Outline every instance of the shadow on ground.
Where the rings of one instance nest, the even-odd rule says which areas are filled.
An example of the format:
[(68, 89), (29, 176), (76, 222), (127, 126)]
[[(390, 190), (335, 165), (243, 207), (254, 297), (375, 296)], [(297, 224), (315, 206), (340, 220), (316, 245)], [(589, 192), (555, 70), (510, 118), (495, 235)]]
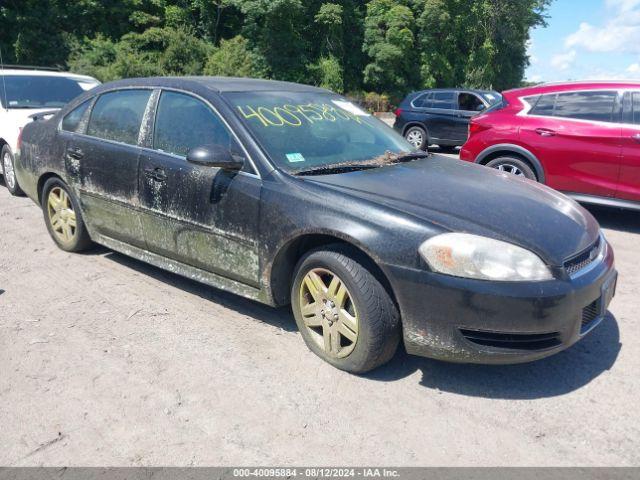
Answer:
[(96, 254), (102, 254), (107, 258), (117, 263), (179, 289), (235, 311), (242, 315), (250, 317), (289, 332), (298, 331), (291, 311), (289, 307), (274, 308), (206, 285), (155, 267), (122, 254), (99, 247), (91, 251)]
[(422, 374), (421, 385), (431, 389), (466, 395), (489, 398), (510, 399), (532, 399), (559, 396), (581, 388), (613, 366), (621, 349), (618, 325), (614, 316), (609, 314), (600, 326), (571, 348), (554, 356), (528, 364), (498, 366), (488, 365), (454, 364), (416, 357), (412, 357), (401, 351), (395, 357), (388, 365), (369, 374), (368, 378), (379, 381), (394, 381), (405, 377), (419, 370)]
[(603, 228), (615, 230), (632, 233), (640, 233), (640, 212), (631, 210), (625, 210), (617, 208), (609, 207), (588, 206), (587, 208), (594, 216)]
[[(562, 395), (582, 387), (613, 366), (621, 348), (617, 321), (610, 314), (597, 329), (567, 351), (537, 362), (522, 365), (498, 366), (453, 364), (407, 355), (402, 347), (390, 363), (366, 375), (372, 381), (392, 382), (403, 379), (419, 370), (422, 374), (420, 384), (426, 388), (479, 397), (511, 399), (533, 399)], [(106, 253), (105, 257), (140, 273), (255, 319), (291, 332), (298, 330), (289, 307), (276, 309), (221, 291), (157, 268), (120, 254), (99, 248), (96, 253)]]

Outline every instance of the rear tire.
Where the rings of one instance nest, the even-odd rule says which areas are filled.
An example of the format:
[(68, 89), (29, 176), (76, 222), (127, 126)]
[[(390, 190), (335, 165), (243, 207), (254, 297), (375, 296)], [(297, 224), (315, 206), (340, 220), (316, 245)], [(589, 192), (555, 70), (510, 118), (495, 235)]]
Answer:
[(389, 361), (395, 353), (400, 340), (400, 318), (397, 307), (386, 289), (371, 271), (368, 259), (352, 248), (337, 244), (312, 251), (303, 257), (298, 264), (291, 294), (292, 306), (297, 325), (308, 348), (321, 358), (341, 370), (358, 374), (369, 371)]
[(426, 151), (429, 145), (428, 137), (428, 133), (424, 128), (417, 126), (412, 126), (406, 131), (404, 136), (406, 140), (410, 143), (415, 147), (421, 150)]
[(486, 166), (492, 168), (508, 173), (521, 177), (536, 181), (538, 181), (537, 175), (529, 163), (519, 158), (515, 157), (504, 156), (492, 160), (487, 163)]
[(86, 250), (92, 246), (92, 242), (86, 229), (82, 216), (79, 204), (69, 187), (60, 178), (51, 178), (45, 184), (42, 191), (42, 207), (46, 226), (52, 238), (59, 248), (68, 252), (80, 252)]
[(24, 196), (24, 192), (19, 185), (15, 173), (15, 159), (8, 145), (4, 145), (1, 150), (2, 172), (5, 184), (10, 193), (14, 196)]

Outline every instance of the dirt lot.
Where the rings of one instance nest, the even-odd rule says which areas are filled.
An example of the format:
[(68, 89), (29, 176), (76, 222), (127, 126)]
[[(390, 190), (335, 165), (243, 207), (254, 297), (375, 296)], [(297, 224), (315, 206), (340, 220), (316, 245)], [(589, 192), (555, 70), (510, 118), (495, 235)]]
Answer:
[(640, 361), (638, 313), (640, 309), (640, 214), (594, 209), (616, 251), (621, 280), (610, 318), (586, 339), (568, 351), (538, 363), (506, 367), (452, 365), (398, 354), (391, 364), (362, 378), (337, 371), (308, 352), (296, 330), (290, 311), (272, 309), (208, 288), (100, 248), (86, 255), (71, 255), (56, 249), (47, 234), (39, 209), (28, 200), (10, 197), (5, 187), (0, 190), (0, 465), (359, 465), (640, 465), (640, 409)]

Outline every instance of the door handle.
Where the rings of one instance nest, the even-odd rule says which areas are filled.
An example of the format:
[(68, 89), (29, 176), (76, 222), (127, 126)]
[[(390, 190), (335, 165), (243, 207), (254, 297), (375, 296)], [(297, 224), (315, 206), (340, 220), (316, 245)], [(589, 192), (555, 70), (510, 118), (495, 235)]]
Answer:
[(84, 154), (82, 150), (77, 148), (71, 148), (67, 149), (67, 154), (70, 158), (78, 160), (82, 159), (84, 156)]
[(534, 131), (537, 133), (537, 134), (543, 137), (552, 137), (556, 135), (556, 133), (555, 131), (543, 128), (539, 128)]
[(158, 182), (164, 182), (167, 180), (167, 176), (165, 172), (162, 168), (158, 167), (156, 168), (150, 168), (145, 170), (145, 175), (149, 178)]

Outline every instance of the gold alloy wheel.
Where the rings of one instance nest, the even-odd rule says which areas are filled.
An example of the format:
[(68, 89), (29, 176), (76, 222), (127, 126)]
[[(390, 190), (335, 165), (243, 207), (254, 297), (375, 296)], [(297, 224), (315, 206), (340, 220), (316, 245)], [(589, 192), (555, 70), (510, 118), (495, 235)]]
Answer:
[(320, 348), (328, 355), (335, 358), (343, 358), (352, 353), (358, 339), (359, 319), (354, 303), (346, 286), (342, 280), (332, 272), (326, 269), (317, 268), (308, 272), (301, 283), (299, 298), (300, 309), (304, 324), (311, 336)]
[(47, 202), (47, 212), (51, 227), (54, 234), (60, 243), (67, 244), (73, 242), (77, 231), (77, 224), (76, 215), (69, 195), (62, 187), (55, 187), (49, 191)]

